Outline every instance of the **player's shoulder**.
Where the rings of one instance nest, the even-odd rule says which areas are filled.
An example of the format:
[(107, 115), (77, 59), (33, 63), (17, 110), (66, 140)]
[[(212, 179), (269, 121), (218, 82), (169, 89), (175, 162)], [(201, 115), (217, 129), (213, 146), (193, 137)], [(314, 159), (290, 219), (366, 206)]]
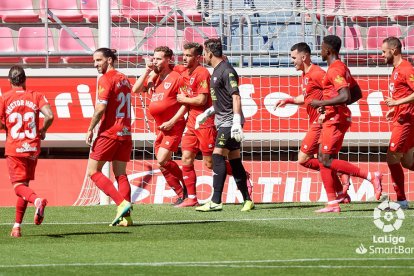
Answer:
[(187, 69), (188, 68), (183, 65), (179, 64), (180, 65), (176, 65), (172, 68), (173, 70), (174, 71), (180, 73), (180, 74), (186, 71)]

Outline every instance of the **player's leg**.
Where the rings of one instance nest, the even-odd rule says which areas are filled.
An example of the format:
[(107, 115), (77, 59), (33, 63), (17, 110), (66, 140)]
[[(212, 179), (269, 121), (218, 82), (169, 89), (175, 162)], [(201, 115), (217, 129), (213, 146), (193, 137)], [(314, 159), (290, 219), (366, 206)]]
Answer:
[(319, 160), (314, 156), (318, 153), (319, 147), (319, 142), (322, 129), (319, 124), (315, 124), (310, 127), (302, 142), (298, 156), (298, 163), (302, 166), (314, 170), (319, 170)]
[(160, 131), (154, 143), (155, 152), (158, 165), (168, 185), (174, 190), (178, 197), (174, 203), (174, 205), (178, 205), (187, 197), (187, 193), (184, 184), (182, 172), (177, 163), (172, 160), (172, 154), (177, 151), (183, 134), (185, 123), (179, 125), (175, 125), (169, 136)]
[(186, 188), (188, 197), (183, 200), (185, 201), (175, 206), (179, 208), (184, 207), (198, 206), (198, 203), (196, 189), (197, 176), (194, 167), (194, 162), (196, 155), (199, 150), (199, 143), (194, 129), (189, 128), (184, 132), (181, 143), (182, 153), (182, 167), (183, 183)]
[[(381, 196), (382, 190), (382, 174), (377, 171), (373, 172), (369, 172), (354, 165), (347, 161), (334, 158), (330, 159), (325, 159), (326, 163), (323, 163), (324, 166), (330, 168), (334, 171), (347, 174), (351, 176), (356, 176), (360, 178), (365, 179), (371, 182), (374, 186), (376, 199), (379, 200)], [(330, 129), (331, 137), (329, 142), (328, 139), (325, 139), (325, 144), (322, 145), (322, 151), (331, 151), (338, 152), (342, 146), (343, 140), (346, 132), (350, 125), (351, 124), (334, 124), (327, 127)]]
[(393, 187), (396, 193), (397, 197), (397, 201), (405, 201), (406, 199), (405, 191), (404, 186), (405, 180), (403, 168), (401, 164), (401, 160), (403, 155), (403, 153), (398, 152), (394, 152), (389, 148), (387, 152), (386, 159), (387, 164), (390, 170), (391, 176), (394, 183)]

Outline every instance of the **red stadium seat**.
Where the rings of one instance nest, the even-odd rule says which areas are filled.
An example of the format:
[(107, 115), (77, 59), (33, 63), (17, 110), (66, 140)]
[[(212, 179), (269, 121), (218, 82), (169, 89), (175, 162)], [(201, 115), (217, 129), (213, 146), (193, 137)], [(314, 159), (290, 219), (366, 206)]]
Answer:
[[(63, 22), (82, 22), (83, 20), (83, 16), (80, 12), (77, 5), (77, 0), (48, 0), (48, 9)], [(46, 1), (47, 0), (41, 0), (40, 2), (41, 12), (44, 15), (48, 13), (45, 11)], [(48, 15), (49, 19), (54, 20), (49, 16)]]
[[(0, 52), (9, 53), (14, 54), (12, 53), (16, 53), (14, 46), (12, 33), (11, 29), (10, 29), (6, 27), (0, 27)], [(0, 57), (0, 62), (5, 63), (18, 63), (22, 60), (18, 57)]]
[[(19, 30), (17, 49), (18, 52), (46, 52), (45, 38), (46, 40), (45, 31), (45, 27), (21, 27)], [(46, 63), (46, 58), (42, 56), (33, 56), (31, 57), (23, 57), (23, 61), (26, 63)], [(48, 33), (48, 51), (55, 51), (52, 34), (49, 28)], [(49, 56), (49, 62), (59, 62), (60, 58), (56, 56)]]
[[(204, 44), (205, 38), (198, 32), (197, 31), (195, 27), (186, 27), (184, 30), (184, 42), (196, 42), (202, 45)], [(214, 27), (197, 27), (204, 35), (205, 37), (210, 38), (219, 38), (217, 31)]]
[(34, 22), (39, 22), (39, 14), (35, 13), (33, 7), (32, 0), (0, 0), (0, 18), (6, 23), (11, 23)]
[[(390, 36), (394, 36), (398, 38), (401, 37), (402, 33), (400, 27), (395, 25), (393, 26), (372, 26), (368, 28), (367, 35), (367, 50), (380, 50), (382, 45), (382, 41), (386, 38)], [(378, 55), (372, 55), (368, 56), (375, 62), (379, 62), (378, 61), (381, 57)]]
[[(132, 29), (128, 27), (112, 27), (111, 30), (111, 48), (115, 49), (118, 51), (116, 52), (125, 51), (133, 51), (137, 44), (135, 40), (135, 35), (133, 29)], [(119, 63), (120, 62), (130, 62), (137, 63), (143, 60), (142, 59), (142, 58), (138, 56), (118, 56)]]
[[(345, 26), (345, 33), (344, 40), (342, 40), (342, 45), (343, 45), (342, 49), (351, 50), (364, 49), (360, 30), (358, 26), (354, 27)], [(367, 55), (346, 54), (342, 53), (341, 54), (348, 64), (352, 63), (353, 64), (366, 64), (367, 60)], [(334, 30), (334, 26), (330, 26), (327, 31), (331, 34), (334, 34), (338, 36), (342, 39), (342, 27), (337, 26)]]
[(316, 0), (316, 7), (315, 5), (314, 7), (314, 2), (315, 0), (305, 0), (305, 8), (306, 8), (311, 11), (317, 12), (317, 16), (319, 19), (322, 12), (326, 17), (328, 19), (333, 19), (338, 11), (340, 10), (341, 6), (341, 1), (339, 0), (325, 0), (324, 3), (324, 7), (322, 7), (322, 4), (321, 0)]
[[(98, 22), (99, 11), (98, 8), (98, 0), (82, 0), (81, 2), (80, 0), (81, 8), (81, 13), (83, 14), (84, 18), (93, 23)], [(118, 0), (111, 0), (111, 18), (113, 22), (119, 22), (125, 20), (125, 19), (121, 14), (118, 4)]]
[(406, 36), (403, 41), (403, 45), (404, 45), (406, 50), (414, 50), (414, 28), (411, 27), (408, 31)]
[[(169, 9), (165, 9), (163, 13), (168, 13), (170, 7), (174, 7), (176, 5), (178, 10), (179, 8), (191, 21), (196, 22), (201, 22), (202, 20), (202, 15), (201, 13), (197, 11), (197, 5), (196, 1), (192, 0), (182, 0), (178, 1), (174, 0), (162, 0), (162, 4), (167, 6)], [(179, 20), (183, 20), (183, 18), (181, 15), (177, 14), (177, 19)], [(173, 20), (174, 18), (174, 14), (173, 14), (170, 19)]]
[(352, 21), (357, 22), (370, 22), (385, 21), (388, 19), (388, 15), (384, 11), (381, 6), (381, 0), (367, 0), (363, 1), (359, 0), (345, 0), (344, 5), (345, 13), (351, 17)]
[(159, 8), (151, 2), (139, 0), (121, 0), (121, 14), (130, 20), (134, 21), (143, 22), (155, 22), (160, 20), (166, 15), (160, 12)]
[[(151, 36), (147, 38), (147, 39), (141, 47), (141, 50), (148, 52), (150, 55), (156, 47), (161, 46), (167, 46), (173, 50), (181, 50), (181, 38), (173, 27), (159, 27)], [(145, 39), (150, 32), (154, 27), (146, 27), (144, 30), (143, 36)]]
[(386, 3), (387, 12), (388, 12), (390, 16), (392, 16), (394, 20), (399, 21), (410, 21), (414, 20), (414, 1), (412, 0), (400, 1), (402, 0), (387, 0)]
[[(59, 51), (86, 51), (77, 41), (77, 40), (70, 35), (66, 30), (62, 28), (59, 34)], [(87, 27), (72, 27), (70, 28), (74, 33), (75, 35), (93, 51), (96, 49), (95, 44), (93, 33), (91, 28)], [(93, 59), (91, 55), (89, 56), (72, 56), (62, 57), (63, 61), (67, 63), (92, 63)]]

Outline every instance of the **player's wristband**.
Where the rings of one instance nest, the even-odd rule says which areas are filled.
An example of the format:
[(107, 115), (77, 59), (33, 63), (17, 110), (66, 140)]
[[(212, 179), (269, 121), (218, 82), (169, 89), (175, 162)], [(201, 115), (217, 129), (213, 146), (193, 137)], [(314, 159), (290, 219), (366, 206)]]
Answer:
[(237, 124), (241, 125), (241, 115), (239, 114), (234, 114), (233, 121), (233, 125)]

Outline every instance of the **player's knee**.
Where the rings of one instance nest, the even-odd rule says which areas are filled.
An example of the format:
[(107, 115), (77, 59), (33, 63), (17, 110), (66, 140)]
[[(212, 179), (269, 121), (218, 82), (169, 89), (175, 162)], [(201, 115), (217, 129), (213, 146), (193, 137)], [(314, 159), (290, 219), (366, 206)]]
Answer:
[(331, 167), (332, 159), (328, 156), (322, 156), (320, 159), (320, 161), (323, 165), (324, 167), (329, 168)]
[(184, 156), (183, 154), (182, 159), (183, 166), (184, 165), (192, 165), (194, 163), (194, 159), (188, 156)]

